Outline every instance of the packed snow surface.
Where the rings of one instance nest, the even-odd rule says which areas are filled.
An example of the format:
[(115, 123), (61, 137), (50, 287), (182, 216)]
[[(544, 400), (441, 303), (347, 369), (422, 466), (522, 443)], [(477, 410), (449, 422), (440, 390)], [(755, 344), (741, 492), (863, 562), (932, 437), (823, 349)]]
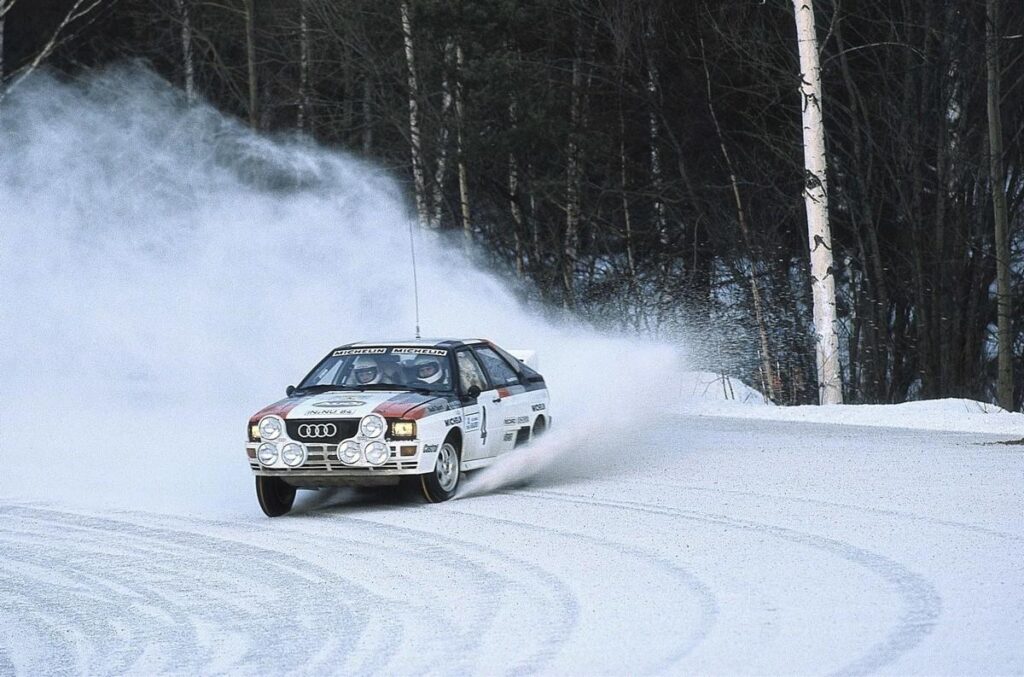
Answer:
[(734, 380), (687, 370), (685, 342), (659, 343), (601, 333), (522, 308), (515, 293), (462, 255), (462, 244), (417, 233), (422, 326), (430, 333), (489, 337), (508, 348), (536, 349), (551, 391), (554, 428), (540, 441), (465, 479), (456, 500), (428, 507), (395, 491), (303, 492), (292, 515), (270, 521), (259, 512), (243, 445), (247, 416), (276, 398), (330, 348), (351, 340), (409, 335), (414, 325), (407, 203), (391, 178), (357, 160), (295, 139), (262, 139), (204, 106), (187, 107), (174, 88), (145, 72), (123, 68), (72, 84), (29, 79), (6, 99), (0, 120), (0, 204), (4, 205), (0, 274), (0, 674), (367, 674), (1024, 673), (1024, 446), (999, 443), (1023, 438), (1019, 414), (984, 413), (963, 400), (887, 407), (781, 408)]

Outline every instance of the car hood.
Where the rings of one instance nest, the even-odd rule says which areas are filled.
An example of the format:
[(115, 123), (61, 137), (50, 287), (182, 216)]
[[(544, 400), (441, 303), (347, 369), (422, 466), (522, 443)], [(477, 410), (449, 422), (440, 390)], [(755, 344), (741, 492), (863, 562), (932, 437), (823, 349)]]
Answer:
[(282, 400), (265, 408), (253, 416), (253, 420), (268, 414), (276, 414), (288, 419), (311, 419), (354, 418), (376, 413), (389, 417), (420, 418), (424, 415), (459, 406), (454, 400), (450, 403), (446, 398), (436, 395), (428, 395), (406, 391), (367, 391), (363, 392), (335, 391)]

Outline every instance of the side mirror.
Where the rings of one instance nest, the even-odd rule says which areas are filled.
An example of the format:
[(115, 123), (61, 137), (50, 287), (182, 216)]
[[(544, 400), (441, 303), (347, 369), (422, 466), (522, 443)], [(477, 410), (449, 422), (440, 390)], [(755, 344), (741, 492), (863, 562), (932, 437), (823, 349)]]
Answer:
[(286, 389), (286, 397), (290, 397), (296, 389), (294, 385), (288, 385)]
[(478, 398), (481, 393), (480, 387), (476, 385), (471, 385), (468, 389), (466, 393), (466, 397), (470, 399), (474, 399)]

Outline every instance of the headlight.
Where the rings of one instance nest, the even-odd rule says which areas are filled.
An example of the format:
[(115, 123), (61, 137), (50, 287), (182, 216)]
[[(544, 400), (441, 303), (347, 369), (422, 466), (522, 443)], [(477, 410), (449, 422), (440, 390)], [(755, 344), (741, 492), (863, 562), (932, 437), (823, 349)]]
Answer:
[(364, 437), (373, 438), (381, 436), (384, 432), (386, 425), (385, 420), (379, 414), (370, 414), (362, 418), (359, 426), (360, 432)]
[(381, 465), (387, 461), (390, 455), (389, 447), (384, 443), (379, 441), (374, 441), (367, 445), (365, 449), (365, 457), (368, 463), (376, 466)]
[(262, 440), (274, 440), (280, 437), (284, 429), (284, 424), (281, 418), (274, 415), (262, 417), (259, 423), (259, 433)]
[(254, 423), (249, 425), (248, 434), (250, 442), (256, 442), (261, 441), (259, 430), (259, 423)]
[(339, 445), (337, 454), (339, 461), (348, 465), (352, 465), (358, 462), (361, 457), (361, 452), (359, 444), (353, 440), (348, 440)]
[(272, 465), (278, 460), (278, 451), (275, 445), (267, 443), (259, 445), (257, 452), (257, 457), (261, 464), (267, 466)]
[(299, 444), (292, 442), (284, 445), (281, 451), (281, 459), (288, 467), (296, 467), (303, 464), (306, 458), (306, 453), (304, 448)]
[(391, 437), (395, 439), (414, 439), (416, 436), (416, 423), (413, 421), (393, 421), (391, 424)]

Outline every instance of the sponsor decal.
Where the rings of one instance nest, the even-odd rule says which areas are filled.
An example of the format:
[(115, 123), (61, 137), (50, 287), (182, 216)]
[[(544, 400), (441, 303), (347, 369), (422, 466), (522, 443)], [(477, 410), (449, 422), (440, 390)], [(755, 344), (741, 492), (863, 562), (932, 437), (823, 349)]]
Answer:
[(367, 402), (353, 399), (330, 399), (312, 403), (310, 406), (317, 408), (351, 408), (364, 406)]
[(424, 348), (406, 348), (400, 347), (392, 349), (392, 354), (403, 354), (426, 355), (439, 356), (443, 357), (448, 355), (448, 351), (444, 349)]
[(423, 449), (423, 453), (432, 453), (437, 451), (438, 447), (439, 446), (435, 444), (433, 445), (424, 445)]
[(516, 421), (516, 423), (521, 424), (530, 422), (529, 421), (529, 416), (520, 416)]
[(512, 417), (513, 418), (505, 418), (503, 422), (504, 425), (513, 425), (517, 422), (516, 418)]
[(330, 416), (345, 416), (354, 414), (356, 410), (346, 409), (328, 408), (330, 409), (318, 409), (309, 415)]
[(357, 349), (343, 349), (335, 350), (331, 356), (367, 355), (375, 355), (386, 354), (388, 350), (387, 348), (361, 348)]
[(532, 405), (532, 410), (536, 412), (537, 411), (541, 411), (546, 409), (546, 405), (543, 403), (538, 403), (540, 404), (536, 404)]
[(468, 432), (476, 430), (480, 427), (480, 415), (477, 413), (466, 415), (466, 431)]
[(445, 420), (444, 423), (445, 426), (451, 426), (462, 422), (462, 416), (457, 416)]
[(512, 441), (514, 437), (514, 433), (510, 432), (506, 432), (504, 436), (504, 440), (505, 442)]

